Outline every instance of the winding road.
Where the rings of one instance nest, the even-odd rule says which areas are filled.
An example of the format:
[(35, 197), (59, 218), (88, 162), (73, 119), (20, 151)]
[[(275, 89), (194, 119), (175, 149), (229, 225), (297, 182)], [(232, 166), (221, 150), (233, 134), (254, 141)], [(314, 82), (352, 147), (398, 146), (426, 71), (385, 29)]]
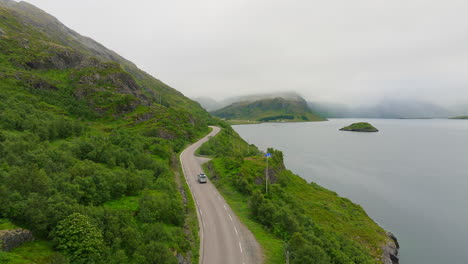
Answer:
[(212, 183), (209, 181), (205, 184), (199, 184), (197, 180), (197, 175), (202, 172), (202, 164), (208, 161), (208, 159), (195, 156), (195, 152), (204, 142), (208, 141), (210, 137), (215, 136), (221, 129), (217, 127), (210, 127), (213, 129), (211, 133), (187, 148), (181, 153), (180, 158), (184, 174), (187, 182), (190, 188), (196, 204), (198, 217), (200, 225), (200, 264), (259, 264), (263, 262), (263, 257), (260, 245), (256, 241), (252, 233), (242, 224)]

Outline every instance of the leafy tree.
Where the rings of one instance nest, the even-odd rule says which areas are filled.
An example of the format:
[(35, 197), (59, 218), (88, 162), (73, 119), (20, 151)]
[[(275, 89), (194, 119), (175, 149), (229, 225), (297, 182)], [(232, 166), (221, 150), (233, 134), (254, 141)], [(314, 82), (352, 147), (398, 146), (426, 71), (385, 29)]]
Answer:
[(68, 255), (69, 255), (73, 263), (96, 263), (96, 261), (100, 256), (104, 245), (102, 233), (96, 226), (92, 224), (90, 220), (87, 216), (77, 213), (73, 213), (63, 220), (59, 222), (53, 234), (53, 239), (57, 249), (62, 250)]

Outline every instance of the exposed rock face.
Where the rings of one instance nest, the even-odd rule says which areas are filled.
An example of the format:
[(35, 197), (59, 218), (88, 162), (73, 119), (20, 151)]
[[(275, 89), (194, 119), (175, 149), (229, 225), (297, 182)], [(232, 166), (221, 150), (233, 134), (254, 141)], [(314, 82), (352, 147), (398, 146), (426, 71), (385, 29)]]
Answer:
[(390, 232), (388, 232), (388, 237), (392, 240), (386, 244), (383, 248), (383, 254), (382, 259), (384, 264), (399, 264), (398, 249), (399, 251), (399, 244), (395, 235)]
[(26, 242), (32, 241), (34, 239), (31, 231), (19, 228), (18, 229), (10, 230), (0, 230), (0, 249), (4, 251), (10, 251), (17, 247)]
[(83, 54), (74, 50), (65, 47), (50, 43), (45, 43), (48, 47), (47, 51), (48, 55), (39, 59), (39, 58), (26, 62), (26, 66), (30, 69), (39, 69), (43, 70), (48, 69), (57, 69), (61, 70), (73, 68), (78, 66), (84, 58)]
[(26, 87), (30, 87), (35, 89), (50, 90), (57, 90), (58, 88), (53, 84), (37, 76), (32, 75), (25, 73), (14, 73), (14, 78), (23, 83)]
[(187, 255), (187, 258), (183, 258), (185, 257), (179, 253), (178, 255), (177, 253), (177, 257), (176, 255), (178, 262), (178, 264), (191, 264), (190, 258)]

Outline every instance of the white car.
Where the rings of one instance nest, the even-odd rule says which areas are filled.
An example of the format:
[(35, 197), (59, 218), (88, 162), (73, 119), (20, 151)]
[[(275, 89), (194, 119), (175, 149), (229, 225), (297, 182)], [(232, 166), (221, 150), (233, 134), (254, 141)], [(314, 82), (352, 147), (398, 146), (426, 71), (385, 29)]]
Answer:
[(198, 182), (201, 183), (206, 183), (207, 181), (207, 177), (204, 173), (200, 173), (199, 175), (198, 173)]

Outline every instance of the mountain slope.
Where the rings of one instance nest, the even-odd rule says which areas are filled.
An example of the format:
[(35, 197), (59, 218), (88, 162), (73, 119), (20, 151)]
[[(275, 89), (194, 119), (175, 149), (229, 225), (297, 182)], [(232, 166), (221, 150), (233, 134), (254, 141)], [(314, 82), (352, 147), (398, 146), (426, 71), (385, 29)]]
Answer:
[[(146, 96), (153, 100), (174, 108), (180, 108), (202, 116), (207, 117), (205, 111), (195, 102), (185, 97), (178, 91), (168, 86), (159, 80), (141, 70), (133, 63), (129, 61), (90, 38), (83, 36), (68, 28), (55, 18), (38, 8), (26, 2), (21, 1), (17, 3), (10, 0), (0, 0), (0, 5), (8, 9), (10, 13), (14, 12), (15, 17), (21, 20), (21, 22), (26, 24), (32, 29), (36, 31), (55, 43), (78, 51), (84, 55), (90, 57), (94, 57), (103, 62), (113, 62), (117, 63), (127, 72), (132, 75), (135, 81), (144, 92)], [(18, 31), (22, 28), (16, 28)]]
[(246, 101), (234, 103), (221, 109), (211, 112), (214, 115), (225, 119), (244, 120), (249, 120), (262, 122), (275, 121), (282, 121), (286, 120), (291, 122), (296, 121), (323, 121), (324, 119), (316, 115), (309, 109), (305, 100), (299, 97), (293, 99), (289, 98), (276, 97), (272, 98), (263, 99), (252, 101)]
[(0, 263), (176, 263), (180, 260), (196, 262), (198, 253), (197, 221), (193, 203), (180, 179), (176, 153), (186, 145), (208, 132), (207, 122), (211, 122), (211, 116), (196, 103), (140, 70), (136, 66), (88, 38), (82, 37), (39, 9), (24, 2), (0, 1), (0, 222), (11, 222), (8, 228), (16, 226), (31, 229), (38, 242), (26, 245), (11, 253), (0, 252)]

